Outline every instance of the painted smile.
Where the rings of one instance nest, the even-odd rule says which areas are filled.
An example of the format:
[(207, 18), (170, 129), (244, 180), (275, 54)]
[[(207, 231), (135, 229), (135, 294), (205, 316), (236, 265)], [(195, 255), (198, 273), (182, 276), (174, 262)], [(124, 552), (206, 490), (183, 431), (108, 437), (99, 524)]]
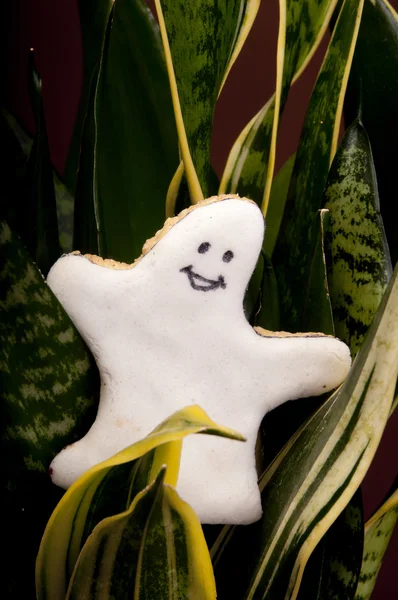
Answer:
[(192, 265), (190, 265), (181, 269), (180, 268), (180, 272), (187, 274), (191, 287), (196, 290), (201, 291), (206, 291), (215, 290), (219, 288), (226, 289), (226, 284), (223, 276), (221, 275), (215, 280), (208, 279), (196, 273), (192, 269)]

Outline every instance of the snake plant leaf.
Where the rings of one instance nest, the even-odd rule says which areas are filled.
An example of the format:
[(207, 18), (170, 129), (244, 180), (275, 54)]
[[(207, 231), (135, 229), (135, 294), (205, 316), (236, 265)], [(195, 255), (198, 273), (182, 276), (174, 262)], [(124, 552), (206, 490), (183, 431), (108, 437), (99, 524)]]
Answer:
[(59, 491), (51, 483), (48, 473), (49, 464), (57, 453), (68, 443), (83, 436), (94, 419), (98, 395), (99, 379), (96, 367), (83, 341), (58, 301), (47, 286), (27, 251), (5, 222), (0, 223), (0, 370), (1, 424), (0, 433), (1, 455), (1, 492), (7, 516), (3, 529), (3, 536), (7, 549), (3, 563), (4, 570), (3, 587), (5, 596), (11, 600), (34, 595), (34, 564), (44, 527), (60, 496)]
[[(284, 600), (294, 600), (297, 596), (304, 569), (314, 548), (347, 504), (360, 484), (374, 456), (389, 415), (394, 393), (398, 368), (398, 267), (392, 277), (361, 349), (345, 382), (291, 439), (260, 480), (264, 514), (259, 522), (244, 528), (225, 528), (212, 550), (218, 591), (221, 599), (233, 591), (233, 597), (248, 599), (269, 597)], [(231, 563), (234, 557), (240, 563), (239, 576), (235, 578)]]
[(295, 160), (295, 152), (284, 164), (274, 178), (272, 184), (266, 218), (266, 230), (264, 240), (263, 248), (267, 255), (272, 257), (279, 231), (285, 207), (289, 187)]
[(67, 315), (49, 288), (24, 247), (3, 221), (0, 230), (0, 277), (1, 285), (0, 308), (1, 312), (0, 329), (0, 363), (2, 406), (2, 446), (8, 457), (5, 465), (11, 482), (22, 480), (31, 474), (40, 479), (48, 479), (48, 468), (53, 457), (67, 444), (85, 434), (92, 418), (98, 391), (98, 373), (90, 354), (80, 336)]
[(244, 302), (244, 309), (246, 317), (252, 326), (258, 326), (271, 331), (279, 331), (279, 312), (278, 293), (276, 280), (271, 259), (262, 251), (259, 259), (246, 291)]
[(311, 598), (311, 600), (353, 600), (360, 573), (362, 561), (364, 534), (364, 525), (361, 488), (359, 488), (351, 500), (322, 539), (310, 557), (305, 568), (297, 599), (304, 600)]
[[(207, 433), (239, 440), (245, 439), (237, 433), (217, 425), (197, 406), (193, 405), (179, 411), (160, 424), (151, 434), (107, 460), (93, 467), (75, 482), (66, 492), (48, 522), (39, 551), (36, 568), (36, 586), (38, 600), (49, 598), (53, 600), (64, 599), (70, 577), (87, 534), (86, 522), (94, 523), (90, 506), (98, 507), (101, 498), (105, 498), (109, 495), (103, 492), (103, 482), (112, 469), (133, 461), (156, 448), (155, 456), (151, 460), (151, 466), (146, 484), (150, 483), (160, 466), (166, 462), (169, 466), (165, 482), (172, 485), (177, 483), (181, 442), (186, 435), (194, 433)], [(126, 504), (132, 498), (128, 488), (118, 501)], [(127, 478), (128, 487), (132, 480)]]
[[(20, 212), (24, 210), (23, 206), (26, 190), (25, 182), (27, 163), (33, 143), (33, 139), (24, 129), (17, 119), (3, 107), (0, 107), (0, 135), (2, 142), (2, 150), (3, 160), (0, 166), (0, 176), (3, 186), (1, 216), (8, 224), (12, 230), (16, 230)], [(72, 248), (74, 199), (60, 175), (53, 168), (53, 180), (56, 202), (60, 249), (62, 253), (70, 252)]]
[(262, 207), (263, 213), (266, 216), (274, 169), (277, 135), (279, 120), (285, 104), (290, 86), (297, 80), (305, 69), (321, 41), (338, 0), (309, 0), (305, 2), (294, 0), (279, 0), (279, 29), (277, 55), (277, 72), (275, 93), (247, 125), (238, 137), (230, 153), (220, 186), (220, 193), (237, 193), (252, 198)]
[(348, 129), (340, 145), (330, 170), (325, 190), (325, 207), (330, 211), (330, 224), (327, 236), (327, 253), (328, 275), (336, 331), (336, 335), (350, 346), (351, 352), (354, 356), (361, 346), (365, 334), (373, 318), (384, 292), (392, 271), (390, 257), (380, 210), (376, 176), (369, 140), (361, 121), (357, 118)]
[(394, 266), (398, 258), (398, 239), (396, 235), (396, 208), (393, 200), (396, 196), (396, 163), (398, 132), (398, 121), (396, 117), (398, 102), (398, 83), (396, 75), (398, 67), (398, 16), (395, 8), (387, 0), (365, 0), (364, 9), (347, 90), (347, 96), (345, 106), (345, 116), (348, 123), (353, 121), (361, 104), (362, 120), (370, 139), (378, 179), (381, 207), (393, 264)]
[(61, 252), (61, 254), (71, 252), (73, 249), (73, 235), (74, 213), (74, 197), (63, 180), (54, 169), (53, 176), (53, 180), (56, 200), (59, 241)]
[(308, 276), (307, 288), (304, 292), (305, 300), (302, 316), (300, 322), (301, 329), (305, 331), (318, 331), (328, 335), (334, 335), (335, 331), (327, 276), (324, 241), (325, 234), (329, 227), (329, 211), (325, 209), (319, 210), (319, 222), (314, 222), (318, 232), (313, 236), (317, 238)]
[(55, 194), (53, 179), (53, 170), (50, 155), (41, 90), (42, 83), (34, 63), (33, 50), (30, 50), (29, 77), (30, 97), (36, 124), (36, 133), (28, 161), (25, 182), (25, 196), (24, 203), (19, 212), (19, 217), (16, 226), (16, 231), (21, 237), (28, 250), (42, 272), (46, 276), (53, 263), (60, 257), (60, 251)]
[(85, 119), (89, 109), (92, 86), (98, 75), (98, 68), (100, 61), (103, 44), (110, 15), (114, 4), (114, 0), (78, 0), (78, 5), (83, 51), (83, 81), (79, 105), (65, 168), (65, 180), (67, 187), (75, 193), (76, 184), (80, 158), (80, 150)]
[(316, 241), (314, 225), (317, 212), (322, 206), (324, 189), (330, 165), (336, 149), (340, 125), (343, 101), (357, 36), (364, 0), (345, 0), (342, 7), (320, 72), (315, 85), (305, 119), (297, 153), (280, 233), (273, 256), (280, 294), (281, 314), (281, 326), (288, 331), (299, 331), (304, 300), (302, 291), (306, 286), (306, 280)]
[(165, 468), (163, 467), (153, 483), (137, 495), (129, 508), (124, 512), (101, 521), (94, 530), (82, 550), (77, 562), (67, 595), (67, 600), (86, 598), (106, 600), (113, 598), (127, 598), (159, 600), (179, 598), (183, 599), (214, 600), (216, 596), (214, 577), (209, 554), (199, 520), (191, 507), (182, 501), (174, 489), (164, 484)]
[(169, 0), (154, 0), (159, 21), (168, 70), (181, 154), (191, 198), (191, 202), (195, 203), (209, 195), (208, 183), (210, 178), (210, 150), (213, 119), (216, 101), (224, 81), (246, 38), (259, 8), (260, 0), (237, 0), (231, 1), (199, 0), (193, 3), (174, 2)]
[(163, 224), (165, 217), (165, 203), (168, 186), (178, 164), (177, 139), (167, 74), (157, 25), (149, 9), (143, 0), (116, 0), (110, 13), (101, 46), (97, 72), (92, 76), (82, 147), (82, 169), (79, 173), (76, 192), (76, 212), (84, 218), (76, 230), (75, 247), (85, 250), (90, 243), (100, 255), (129, 263), (141, 253), (142, 244)]
[(398, 480), (396, 480), (392, 493), (388, 498), (365, 525), (365, 533), (364, 550), (362, 566), (360, 577), (354, 600), (370, 600), (382, 562), (385, 553), (394, 530), (398, 517)]

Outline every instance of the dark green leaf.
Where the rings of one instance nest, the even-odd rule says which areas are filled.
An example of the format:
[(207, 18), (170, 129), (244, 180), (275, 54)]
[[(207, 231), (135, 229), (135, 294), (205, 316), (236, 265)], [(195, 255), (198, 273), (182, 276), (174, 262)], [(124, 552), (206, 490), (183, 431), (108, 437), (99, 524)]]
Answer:
[(83, 83), (78, 110), (65, 170), (65, 180), (68, 188), (74, 192), (76, 187), (77, 173), (80, 161), (81, 141), (84, 124), (90, 103), (92, 84), (96, 79), (106, 30), (112, 8), (115, 0), (78, 0), (78, 4), (83, 48)]
[(369, 140), (363, 125), (359, 120), (355, 120), (346, 133), (337, 152), (330, 171), (325, 189), (326, 207), (330, 212), (330, 223), (326, 240), (328, 275), (333, 312), (337, 336), (348, 344), (353, 355), (357, 353), (382, 297), (391, 274), (391, 263), (382, 220), (379, 210), (379, 202), (376, 177)]
[(363, 548), (364, 526), (361, 490), (359, 488), (351, 500), (322, 539), (308, 561), (304, 573), (297, 600), (353, 600), (361, 568)]
[(114, 259), (129, 262), (140, 255), (143, 242), (164, 224), (165, 204), (168, 186), (178, 164), (177, 142), (171, 101), (163, 55), (157, 26), (148, 8), (142, 0), (116, 0), (101, 50), (98, 76), (91, 79), (91, 99), (86, 118), (86, 127), (82, 148), (82, 158), (76, 195), (77, 211), (75, 222), (75, 247), (84, 251), (90, 250)]
[(30, 54), (29, 71), (30, 96), (36, 124), (36, 133), (28, 162), (25, 183), (25, 200), (18, 219), (16, 231), (21, 237), (32, 257), (45, 276), (54, 262), (60, 257), (60, 251), (55, 194), (53, 179), (53, 173), (47, 136), (45, 118), (41, 92), (42, 84), (40, 77), (35, 68), (32, 49)]
[(329, 215), (327, 210), (319, 210), (319, 222), (315, 222), (314, 226), (317, 230), (313, 236), (316, 240), (313, 257), (310, 264), (306, 289), (302, 290), (304, 301), (303, 313), (300, 320), (300, 329), (306, 331), (321, 332), (328, 335), (334, 335), (334, 325), (327, 278), (324, 245), (325, 234), (328, 230)]
[(298, 148), (285, 211), (277, 244), (273, 256), (280, 294), (281, 316), (281, 325), (288, 331), (299, 331), (304, 300), (302, 291), (307, 285), (307, 279), (316, 241), (314, 224), (318, 210), (322, 207), (323, 191), (332, 157), (335, 151), (340, 124), (342, 103), (361, 16), (363, 0), (345, 0), (343, 5), (321, 70), (317, 79), (307, 112)]
[(244, 300), (244, 308), (246, 316), (250, 323), (254, 326), (258, 326), (268, 330), (275, 331), (279, 330), (279, 314), (278, 293), (276, 280), (271, 260), (263, 251), (260, 256), (254, 272), (250, 281)]
[[(32, 137), (28, 134), (14, 116), (1, 107), (0, 112), (0, 135), (2, 142), (2, 150), (3, 160), (0, 164), (0, 177), (3, 187), (0, 215), (9, 225), (12, 230), (17, 230), (19, 221), (24, 213), (24, 206), (26, 190), (25, 180), (26, 176), (27, 163), (33, 143)], [(68, 252), (72, 250), (73, 222), (74, 198), (59, 175), (53, 169), (53, 179), (56, 201), (59, 238), (61, 252)]]
[(0, 244), (1, 316), (0, 325), (2, 416), (2, 443), (9, 456), (5, 466), (11, 480), (16, 481), (30, 473), (46, 480), (48, 467), (53, 458), (66, 444), (82, 436), (88, 427), (87, 414), (93, 410), (98, 388), (98, 375), (90, 354), (74, 326), (32, 262), (26, 251), (3, 221), (0, 230)]
[(398, 131), (397, 107), (398, 103), (398, 16), (391, 4), (382, 0), (365, 0), (364, 9), (347, 92), (346, 113), (346, 122), (351, 123), (356, 115), (360, 103), (362, 108), (362, 120), (370, 139), (376, 168), (381, 205), (392, 260), (394, 265), (398, 258), (398, 237), (396, 233), (396, 166)]
[(276, 241), (278, 237), (286, 202), (292, 173), (296, 156), (294, 153), (282, 167), (272, 181), (272, 185), (266, 217), (266, 229), (263, 248), (266, 253), (272, 257)]

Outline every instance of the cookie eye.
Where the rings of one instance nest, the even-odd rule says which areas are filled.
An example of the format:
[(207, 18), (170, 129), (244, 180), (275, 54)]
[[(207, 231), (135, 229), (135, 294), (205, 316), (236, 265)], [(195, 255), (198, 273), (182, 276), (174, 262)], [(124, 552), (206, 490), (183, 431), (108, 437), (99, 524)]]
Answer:
[(206, 253), (209, 249), (211, 245), (209, 242), (205, 242), (201, 243), (198, 249), (198, 251), (201, 255), (202, 254)]
[(224, 262), (228, 263), (233, 259), (234, 255), (232, 251), (230, 250), (229, 250), (225, 252), (222, 259)]

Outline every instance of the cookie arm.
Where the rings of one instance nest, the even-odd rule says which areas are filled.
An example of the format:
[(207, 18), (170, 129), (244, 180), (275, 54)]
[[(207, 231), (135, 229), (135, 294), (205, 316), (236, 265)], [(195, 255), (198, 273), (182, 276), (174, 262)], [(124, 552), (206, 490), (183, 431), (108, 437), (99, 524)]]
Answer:
[(274, 334), (270, 332), (256, 331), (265, 337), (264, 342), (272, 340), (273, 356), (275, 363), (275, 383), (280, 387), (281, 393), (275, 400), (274, 408), (287, 400), (312, 396), (320, 395), (337, 387), (343, 382), (349, 371), (351, 364), (350, 351), (346, 344), (334, 337), (317, 334)]
[(47, 283), (84, 338), (95, 336), (95, 331), (103, 319), (104, 306), (111, 287), (106, 277), (108, 269), (101, 267), (82, 255), (73, 253), (62, 256), (52, 267), (47, 278)]

